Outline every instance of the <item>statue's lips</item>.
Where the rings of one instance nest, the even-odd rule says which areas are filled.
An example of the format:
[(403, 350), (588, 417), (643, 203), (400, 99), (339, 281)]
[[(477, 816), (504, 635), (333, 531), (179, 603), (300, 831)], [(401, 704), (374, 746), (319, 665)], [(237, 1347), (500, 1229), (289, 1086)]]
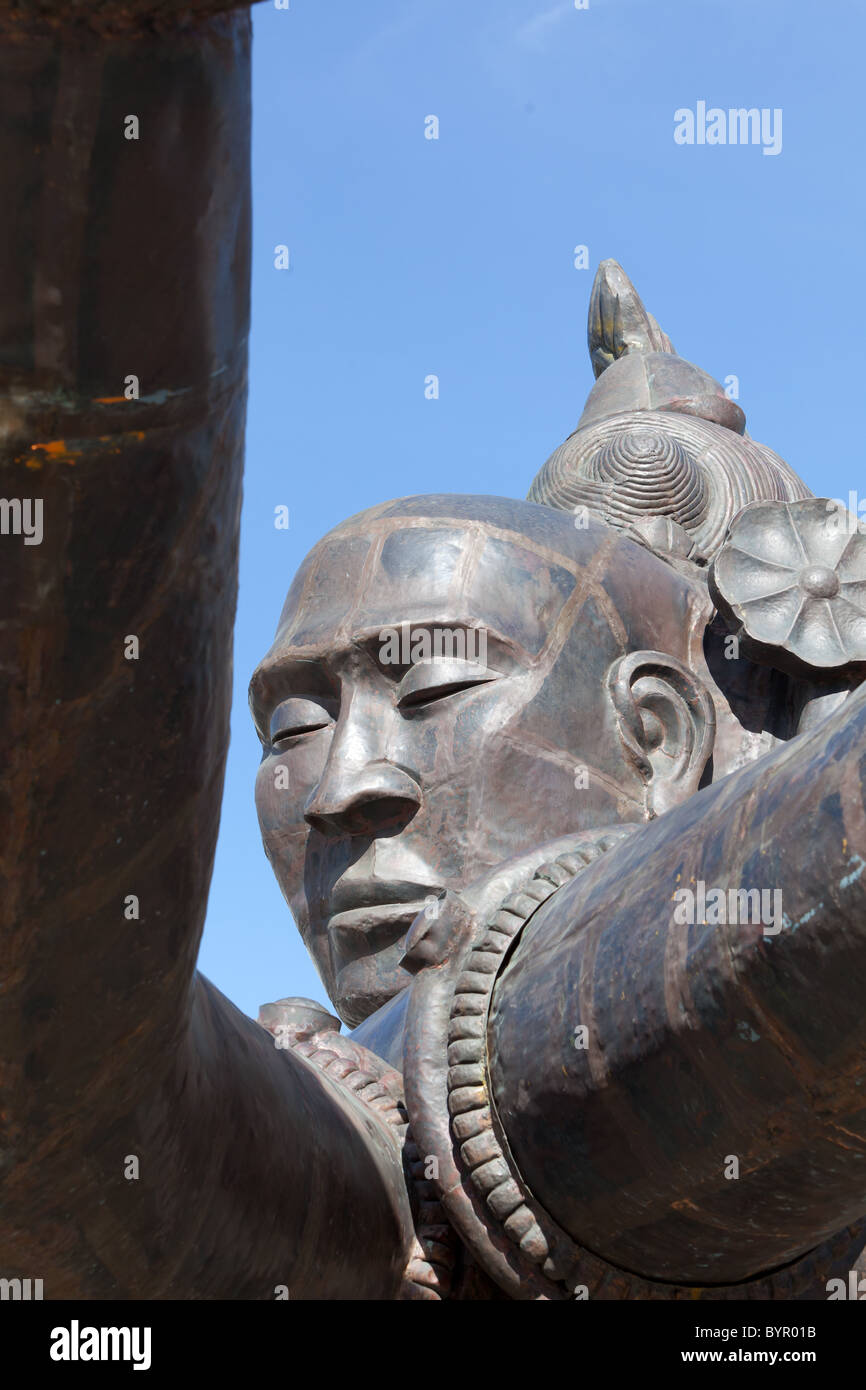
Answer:
[(442, 890), (439, 884), (413, 881), (390, 881), (369, 877), (352, 879), (347, 873), (335, 884), (328, 903), (329, 914), (343, 915), (362, 908), (396, 907), (417, 904), (416, 910), (420, 911), (427, 897), (440, 894)]
[(368, 880), (353, 883), (345, 881), (336, 885), (330, 901), (331, 912), (326, 925), (338, 942), (350, 951), (363, 943), (365, 952), (371, 949), (381, 949), (397, 940), (416, 916), (424, 910), (427, 899), (442, 892), (437, 884), (389, 883)]

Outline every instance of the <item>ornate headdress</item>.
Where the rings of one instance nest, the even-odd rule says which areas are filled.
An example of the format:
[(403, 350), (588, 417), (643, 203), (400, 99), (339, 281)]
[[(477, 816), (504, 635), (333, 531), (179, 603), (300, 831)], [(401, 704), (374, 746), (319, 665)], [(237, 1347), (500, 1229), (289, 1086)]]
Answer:
[(708, 374), (678, 356), (617, 261), (602, 262), (593, 285), (588, 316), (588, 344), (596, 379), (576, 430), (549, 458), (533, 481), (528, 499), (573, 513), (593, 512), (674, 563), (688, 562), (706, 578), (718, 612), (756, 660), (801, 674), (840, 672), (866, 663), (866, 536), (838, 502), (815, 498), (781, 456), (747, 436), (743, 411)]

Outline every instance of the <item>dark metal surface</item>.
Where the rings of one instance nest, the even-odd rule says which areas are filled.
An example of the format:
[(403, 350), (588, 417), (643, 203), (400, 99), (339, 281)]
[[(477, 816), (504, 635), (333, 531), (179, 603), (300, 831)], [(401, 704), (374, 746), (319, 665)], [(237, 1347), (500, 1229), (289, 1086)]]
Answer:
[(106, 39), (137, 37), (146, 34), (177, 34), (181, 29), (193, 32), (201, 21), (213, 16), (246, 10), (247, 5), (238, 5), (237, 0), (5, 0), (0, 7), (0, 32), (10, 40), (40, 38), (80, 41), (90, 35)]
[[(495, 996), (490, 1035), (493, 1089), (517, 1162), (535, 1194), (573, 1236), (618, 1266), (660, 1280), (714, 1284), (733, 1282), (790, 1261), (866, 1212), (863, 990), (866, 978), (863, 858), (866, 769), (866, 690), (862, 690), (836, 715), (787, 747), (672, 811), (542, 906), (524, 935)], [(731, 888), (783, 885), (785, 921), (774, 935), (749, 922), (679, 924), (674, 917), (675, 891), (699, 881)], [(573, 1154), (582, 1180), (553, 1157)], [(589, 1045), (576, 1050), (573, 1031), (584, 1023)], [(726, 1176), (729, 1155), (738, 1158), (739, 1176)]]

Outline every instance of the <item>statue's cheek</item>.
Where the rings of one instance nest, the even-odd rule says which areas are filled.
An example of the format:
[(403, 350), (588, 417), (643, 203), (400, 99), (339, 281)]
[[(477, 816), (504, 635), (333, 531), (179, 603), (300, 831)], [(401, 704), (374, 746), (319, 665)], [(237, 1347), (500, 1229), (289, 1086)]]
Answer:
[(278, 848), (288, 837), (305, 836), (308, 828), (304, 819), (304, 808), (318, 779), (319, 769), (310, 767), (307, 759), (294, 750), (265, 758), (258, 769), (255, 782), (255, 800), (261, 832), (268, 854)]

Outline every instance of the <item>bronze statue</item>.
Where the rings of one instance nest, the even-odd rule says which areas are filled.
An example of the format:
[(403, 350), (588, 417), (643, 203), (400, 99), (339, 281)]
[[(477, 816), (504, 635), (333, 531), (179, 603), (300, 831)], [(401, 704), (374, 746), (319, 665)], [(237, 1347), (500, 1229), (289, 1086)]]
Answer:
[[(8, 165), (29, 174), (3, 270), (3, 496), (43, 502), (42, 544), (8, 546), (4, 711), (12, 762), (4, 794), (3, 1185), (0, 1274), (43, 1278), (47, 1297), (386, 1299), (824, 1298), (866, 1245), (865, 799), (866, 536), (832, 500), (814, 498), (782, 459), (747, 436), (743, 412), (706, 373), (680, 358), (615, 261), (601, 264), (590, 301), (589, 349), (598, 380), (576, 431), (539, 471), (526, 501), (480, 496), (413, 496), (375, 506), (331, 530), (302, 564), (249, 694), (263, 750), (255, 791), (265, 850), (335, 1010), (294, 997), (266, 1005), (253, 1023), (194, 970), (216, 834), (227, 734), (246, 357), (248, 228), (248, 14), (219, 5), (140, 4), (67, 15), (3, 5), (5, 100), (18, 103)], [(127, 114), (138, 115), (142, 138), (124, 144)]]

